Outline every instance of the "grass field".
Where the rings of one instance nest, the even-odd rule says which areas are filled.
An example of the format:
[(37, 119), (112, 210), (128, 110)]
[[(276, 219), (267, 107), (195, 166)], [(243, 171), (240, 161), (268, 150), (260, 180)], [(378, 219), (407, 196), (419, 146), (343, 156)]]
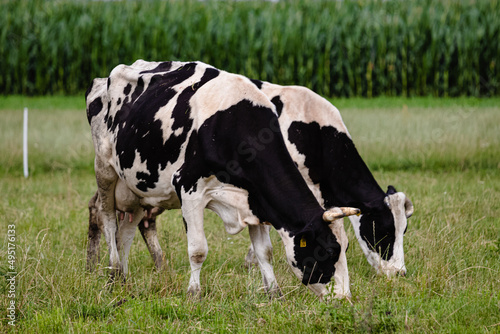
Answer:
[[(199, 303), (186, 297), (189, 275), (186, 240), (179, 211), (167, 212), (159, 218), (160, 241), (166, 254), (167, 268), (158, 273), (140, 236), (136, 236), (130, 258), (130, 277), (126, 284), (108, 285), (104, 260), (96, 273), (85, 272), (87, 219), (87, 203), (95, 190), (93, 171), (93, 149), (82, 97), (32, 98), (0, 97), (0, 215), (2, 222), (0, 233), (0, 274), (11, 279), (8, 257), (9, 231), (15, 230), (15, 259), (12, 263), (17, 273), (13, 293), (10, 284), (0, 284), (0, 332), (39, 333), (218, 332), (241, 333), (386, 333), (399, 332), (422, 333), (500, 333), (500, 100), (442, 99), (385, 99), (332, 101), (338, 106), (360, 152), (383, 188), (391, 184), (408, 195), (415, 205), (415, 215), (410, 219), (405, 241), (407, 276), (389, 279), (376, 275), (365, 259), (356, 241), (351, 227), (345, 223), (350, 242), (348, 258), (353, 297), (351, 302), (320, 303), (289, 271), (278, 235), (272, 231), (275, 271), (286, 300), (269, 300), (261, 288), (261, 277), (258, 268), (244, 269), (242, 265), (249, 241), (247, 231), (233, 237), (227, 234), (217, 216), (207, 211), (205, 224), (210, 252), (202, 270), (203, 298)], [(22, 174), (22, 109), (25, 105), (30, 108), (29, 130), (30, 177), (25, 179)], [(15, 300), (15, 327), (10, 326), (7, 307)], [(102, 240), (101, 253), (104, 259), (106, 247)]]

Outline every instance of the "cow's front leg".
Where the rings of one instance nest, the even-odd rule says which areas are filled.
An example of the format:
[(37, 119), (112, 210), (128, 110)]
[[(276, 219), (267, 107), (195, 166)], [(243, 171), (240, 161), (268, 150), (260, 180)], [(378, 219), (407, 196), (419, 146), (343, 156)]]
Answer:
[(188, 290), (188, 294), (195, 297), (200, 297), (201, 290), (200, 281), (200, 273), (202, 265), (207, 256), (208, 250), (208, 246), (204, 231), (203, 216), (203, 207), (198, 205), (191, 206), (183, 203), (182, 210), (186, 228), (188, 248), (188, 252), (191, 269), (191, 273)]
[(121, 260), (121, 269), (124, 276), (128, 275), (128, 258), (130, 250), (137, 227), (144, 215), (144, 211), (142, 208), (138, 208), (132, 213), (126, 213), (123, 217), (123, 219), (120, 219), (119, 228), (117, 235), (117, 246)]
[(247, 254), (245, 258), (244, 266), (248, 269), (250, 269), (253, 265), (257, 265), (258, 263), (257, 259), (256, 259), (252, 243), (250, 243)]
[(273, 268), (271, 264), (272, 258), (272, 244), (269, 235), (269, 226), (265, 225), (249, 225), (249, 233), (251, 240), (254, 255), (259, 265), (261, 272), (265, 290), (273, 297), (281, 297), (282, 295), (274, 274)]

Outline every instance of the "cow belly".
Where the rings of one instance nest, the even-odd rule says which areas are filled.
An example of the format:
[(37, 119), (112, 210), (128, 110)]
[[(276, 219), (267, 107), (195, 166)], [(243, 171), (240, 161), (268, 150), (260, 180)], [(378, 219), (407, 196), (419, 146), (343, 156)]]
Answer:
[(181, 209), (180, 200), (172, 187), (167, 187), (165, 191), (155, 194), (150, 194), (146, 197), (138, 196), (130, 187), (124, 180), (119, 179), (116, 185), (115, 192), (115, 201), (116, 209), (125, 212), (133, 212), (136, 208), (141, 207), (145, 208), (158, 207), (169, 210), (172, 209)]
[[(160, 170), (161, 166), (154, 166), (152, 169), (147, 160), (142, 161), (141, 157), (137, 153), (132, 168), (122, 169), (119, 168), (118, 157), (116, 154), (113, 162), (117, 169), (117, 173), (120, 177), (117, 187), (122, 183), (136, 196), (141, 199), (140, 206), (161, 207), (165, 209), (176, 209), (180, 208), (180, 202), (177, 194), (175, 188), (172, 183), (172, 177), (175, 172), (182, 164), (182, 158), (172, 164), (168, 164), (166, 168)], [(154, 182), (149, 181), (154, 180)]]
[(156, 197), (147, 197), (140, 199), (140, 203), (142, 207), (160, 207), (164, 209), (170, 210), (171, 209), (180, 209), (181, 205), (178, 197), (175, 192), (172, 192), (166, 196)]

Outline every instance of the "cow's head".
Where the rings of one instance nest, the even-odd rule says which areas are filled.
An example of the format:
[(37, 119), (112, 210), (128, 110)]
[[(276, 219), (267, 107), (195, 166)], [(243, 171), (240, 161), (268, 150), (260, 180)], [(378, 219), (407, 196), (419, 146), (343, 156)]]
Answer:
[(334, 208), (325, 212), (321, 222), (313, 222), (297, 234), (289, 233), (282, 229), (278, 231), (282, 237), (285, 247), (287, 259), (295, 275), (322, 300), (328, 300), (332, 298), (347, 298), (351, 296), (349, 285), (349, 280), (346, 256), (346, 252), (348, 245), (348, 240), (345, 232), (342, 218), (351, 215), (360, 213), (359, 209), (349, 208)]
[(382, 202), (376, 204), (373, 209), (359, 217), (349, 217), (352, 223), (357, 237), (360, 243), (362, 249), (370, 264), (376, 269), (378, 273), (382, 273), (388, 276), (397, 275), (406, 275), (406, 269), (404, 259), (403, 239), (407, 226), (407, 220), (413, 213), (413, 205), (403, 192), (397, 192), (394, 187), (389, 186), (385, 197)]

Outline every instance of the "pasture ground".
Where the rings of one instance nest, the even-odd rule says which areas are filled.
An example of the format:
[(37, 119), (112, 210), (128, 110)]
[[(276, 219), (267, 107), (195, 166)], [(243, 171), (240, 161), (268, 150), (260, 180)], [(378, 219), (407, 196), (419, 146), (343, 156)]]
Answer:
[[(15, 230), (15, 291), (15, 298), (11, 298), (11, 285), (2, 280), (0, 287), (0, 332), (39, 333), (218, 332), (241, 333), (386, 333), (399, 332), (422, 333), (499, 333), (500, 326), (500, 99), (405, 99), (341, 100), (333, 102), (339, 109), (359, 151), (384, 189), (391, 184), (408, 195), (415, 205), (415, 214), (410, 220), (405, 239), (407, 277), (389, 278), (376, 275), (365, 259), (346, 219), (345, 223), (350, 242), (348, 258), (353, 297), (351, 301), (337, 301), (330, 304), (321, 303), (289, 272), (279, 236), (272, 231), (275, 272), (285, 296), (284, 300), (269, 300), (261, 288), (261, 277), (258, 268), (244, 269), (243, 262), (249, 242), (247, 230), (236, 236), (226, 234), (219, 217), (206, 211), (206, 231), (210, 252), (202, 270), (203, 298), (198, 303), (186, 297), (189, 273), (185, 235), (179, 210), (167, 212), (158, 218), (160, 241), (166, 256), (167, 268), (157, 273), (140, 235), (136, 235), (130, 258), (130, 276), (126, 284), (109, 285), (105, 269), (106, 242), (101, 241), (101, 266), (95, 273), (86, 273), (87, 203), (95, 190), (92, 143), (82, 98), (63, 97), (43, 98), (0, 97), (0, 219), (0, 275), (11, 279), (8, 256), (9, 230)], [(22, 177), (22, 109), (25, 105), (30, 108), (29, 130), (30, 178)], [(15, 300), (15, 326), (9, 325), (8, 307)]]

